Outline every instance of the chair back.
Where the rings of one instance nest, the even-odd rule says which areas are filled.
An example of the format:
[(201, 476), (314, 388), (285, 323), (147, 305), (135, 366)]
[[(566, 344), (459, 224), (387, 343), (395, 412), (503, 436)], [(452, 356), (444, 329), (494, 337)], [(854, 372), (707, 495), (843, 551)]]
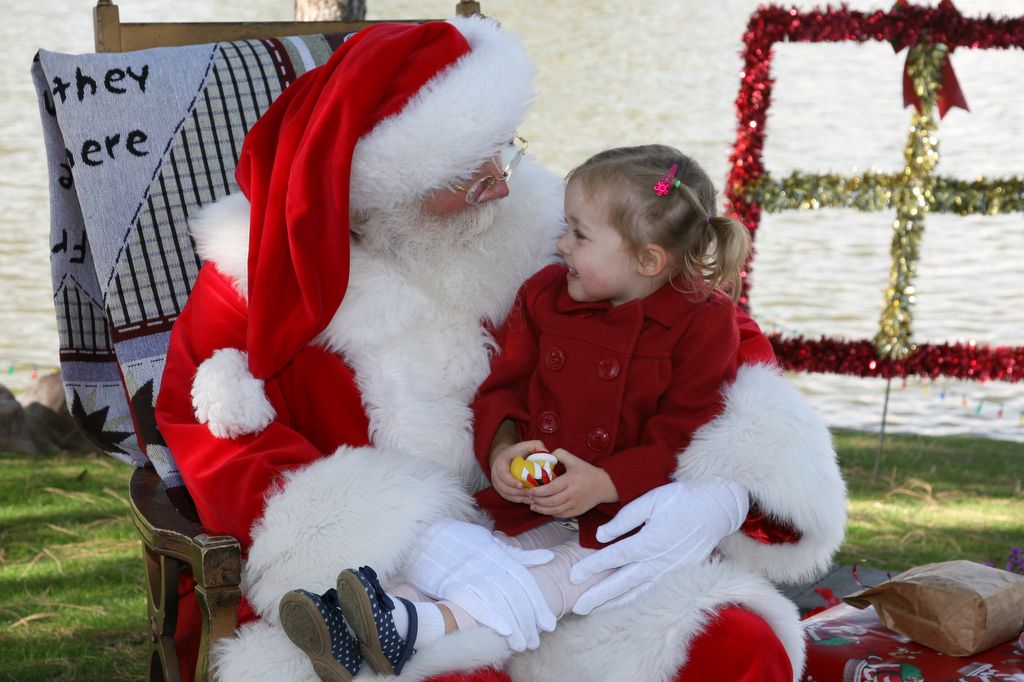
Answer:
[(188, 221), (199, 209), (239, 189), (233, 176), (241, 144), (249, 128), (287, 85), (307, 70), (325, 62), (345, 36), (336, 34), (245, 40), (107, 54), (69, 55), (40, 50), (31, 70), (37, 91), (48, 161), (51, 204), (51, 271), (60, 345), (60, 359), (70, 411), (81, 428), (100, 448), (138, 467), (150, 462), (169, 487), (181, 484), (174, 460), (156, 427), (154, 413), (171, 327), (188, 297), (201, 264), (187, 229)]

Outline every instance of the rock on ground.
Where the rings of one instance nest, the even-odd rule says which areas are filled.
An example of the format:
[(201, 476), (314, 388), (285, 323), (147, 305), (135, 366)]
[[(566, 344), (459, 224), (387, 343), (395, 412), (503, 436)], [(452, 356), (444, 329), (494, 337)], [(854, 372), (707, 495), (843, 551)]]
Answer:
[(82, 453), (93, 452), (97, 449), (80, 430), (68, 411), (61, 372), (57, 371), (40, 377), (26, 392), (16, 398), (6, 386), (0, 384), (0, 452), (12, 452), (26, 454), (61, 452)]

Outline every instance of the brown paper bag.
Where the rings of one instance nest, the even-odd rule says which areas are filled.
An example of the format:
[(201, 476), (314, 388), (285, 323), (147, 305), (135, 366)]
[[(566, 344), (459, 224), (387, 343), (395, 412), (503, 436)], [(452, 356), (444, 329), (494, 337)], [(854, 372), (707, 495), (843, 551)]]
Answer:
[(1017, 636), (1024, 626), (1024, 576), (969, 561), (957, 560), (915, 567), (883, 583), (847, 596), (844, 601), (858, 608), (874, 605), (883, 625), (933, 649), (948, 655), (965, 656), (984, 650)]

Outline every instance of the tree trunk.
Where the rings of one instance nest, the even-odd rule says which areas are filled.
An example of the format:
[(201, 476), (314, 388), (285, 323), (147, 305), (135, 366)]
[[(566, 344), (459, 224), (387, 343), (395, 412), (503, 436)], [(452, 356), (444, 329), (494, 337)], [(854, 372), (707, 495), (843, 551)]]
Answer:
[(356, 21), (365, 19), (366, 11), (366, 0), (295, 0), (295, 19), (302, 21)]

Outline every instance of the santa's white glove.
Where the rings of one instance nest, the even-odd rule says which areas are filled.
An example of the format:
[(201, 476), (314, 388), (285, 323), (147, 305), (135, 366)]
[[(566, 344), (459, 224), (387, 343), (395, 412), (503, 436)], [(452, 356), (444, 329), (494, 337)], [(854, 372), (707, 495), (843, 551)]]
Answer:
[(491, 628), (506, 638), (511, 649), (518, 652), (539, 647), (539, 629), (553, 632), (556, 621), (535, 579), (526, 567), (545, 564), (555, 557), (548, 549), (525, 550), (503, 543), (484, 527), (470, 523), (447, 519), (432, 525), (416, 547), (407, 565), (406, 576), (415, 587), (434, 598), (450, 601), (463, 609), (479, 622)]
[(700, 481), (678, 481), (653, 489), (624, 506), (612, 520), (597, 529), (597, 540), (606, 543), (644, 524), (643, 528), (635, 535), (601, 549), (576, 563), (570, 573), (570, 581), (577, 585), (606, 569), (619, 569), (582, 594), (573, 607), (574, 614), (585, 615), (606, 602), (621, 604), (632, 600), (662, 576), (683, 565), (698, 563), (706, 559), (722, 539), (738, 530), (748, 512), (749, 502), (747, 492), (739, 485), (718, 477)]

